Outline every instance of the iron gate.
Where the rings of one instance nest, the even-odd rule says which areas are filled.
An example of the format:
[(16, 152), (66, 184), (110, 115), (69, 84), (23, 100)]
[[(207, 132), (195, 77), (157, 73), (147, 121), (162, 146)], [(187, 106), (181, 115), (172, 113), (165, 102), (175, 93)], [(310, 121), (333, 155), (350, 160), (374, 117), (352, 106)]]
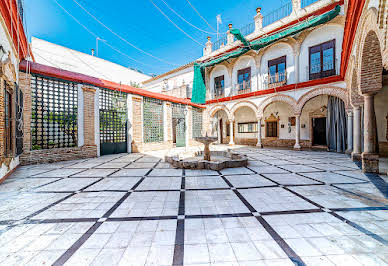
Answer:
[(15, 93), (16, 97), (15, 101), (16, 119), (16, 128), (15, 132), (16, 138), (16, 155), (20, 155), (23, 151), (23, 126), (24, 128), (23, 119), (23, 92), (22, 92), (17, 84), (15, 84), (15, 89), (16, 87)]
[(123, 153), (127, 152), (127, 110), (126, 93), (102, 88), (100, 88), (99, 99), (100, 132), (100, 155)]
[(172, 106), (172, 120), (173, 126), (172, 124), (173, 130), (174, 138), (176, 145), (176, 147), (185, 147), (186, 145), (186, 132), (185, 134), (186, 128), (185, 118), (186, 114), (186, 107), (185, 105), (177, 104), (174, 103)]

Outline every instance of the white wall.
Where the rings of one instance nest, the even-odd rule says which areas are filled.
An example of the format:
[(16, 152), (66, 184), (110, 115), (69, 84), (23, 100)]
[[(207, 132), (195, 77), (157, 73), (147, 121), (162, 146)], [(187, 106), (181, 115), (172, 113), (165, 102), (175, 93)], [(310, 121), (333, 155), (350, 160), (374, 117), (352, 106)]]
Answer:
[(300, 58), (299, 62), (300, 66), (300, 75), (299, 73), (300, 78), (300, 82), (308, 81), (309, 79), (308, 73), (309, 61), (309, 47), (311, 47), (331, 40), (335, 39), (335, 47), (336, 69), (339, 70), (341, 62), (341, 57), (343, 37), (343, 33), (344, 31), (343, 26), (336, 24), (326, 24), (311, 32), (302, 43), (300, 53)]
[(257, 76), (258, 72), (256, 68), (256, 64), (254, 58), (251, 56), (247, 55), (243, 55), (236, 61), (233, 67), (232, 76), (232, 89), (235, 84), (237, 84), (237, 76), (238, 70), (245, 69), (243, 68), (251, 67), (251, 76), (252, 80), (251, 81), (251, 85), (254, 91), (257, 87)]
[(11, 36), (9, 34), (4, 21), (2, 17), (0, 16), (1, 23), (0, 32), (0, 40), (1, 44), (5, 50), (5, 52), (8, 56), (8, 52), (10, 52), (10, 59), (12, 63), (14, 66), (14, 70), (16, 74), (16, 78), (18, 79), (19, 71), (18, 66), (19, 61), (18, 57), (16, 53), (16, 48), (14, 51), (14, 47), (13, 44), (11, 40)]
[[(279, 139), (295, 139), (295, 126), (291, 126), (291, 131), (289, 134), (288, 129), (289, 131), (288, 122), (289, 117), (293, 117), (294, 115), (292, 109), (288, 104), (280, 102), (276, 102), (267, 106), (267, 107), (264, 111), (264, 116), (262, 120), (262, 124), (266, 125), (265, 124), (265, 120), (271, 116), (272, 113), (274, 116), (279, 118)], [(265, 126), (262, 129), (262, 138), (265, 138)], [(281, 125), (284, 125), (284, 128), (281, 128)]]
[(287, 84), (291, 84), (295, 83), (295, 58), (292, 47), (286, 43), (279, 43), (272, 46), (266, 50), (261, 60), (260, 73), (260, 78), (261, 82), (259, 82), (260, 86), (259, 90), (262, 89), (266, 89), (264, 84), (268, 75), (268, 61), (284, 56), (286, 56), (287, 78)]
[(63, 69), (74, 72), (107, 80), (128, 85), (131, 85), (131, 82), (140, 83), (150, 78), (148, 75), (135, 71), (128, 68), (103, 59), (58, 45), (33, 37), (31, 38), (31, 46), (34, 57), (37, 63)]
[(244, 106), (237, 109), (234, 114), (236, 125), (236, 130), (235, 134), (236, 138), (247, 138), (251, 139), (253, 138), (257, 138), (257, 133), (238, 133), (238, 123), (255, 122), (257, 122), (257, 118), (255, 113), (251, 108)]
[(178, 71), (173, 73), (166, 76), (161, 77), (149, 82), (146, 82), (143, 86), (144, 89), (154, 92), (158, 92), (159, 93), (163, 91), (164, 89), (169, 90), (170, 90), (176, 87), (181, 86), (184, 84), (188, 84), (190, 88), (192, 88), (194, 75), (194, 70), (193, 66), (191, 66)]

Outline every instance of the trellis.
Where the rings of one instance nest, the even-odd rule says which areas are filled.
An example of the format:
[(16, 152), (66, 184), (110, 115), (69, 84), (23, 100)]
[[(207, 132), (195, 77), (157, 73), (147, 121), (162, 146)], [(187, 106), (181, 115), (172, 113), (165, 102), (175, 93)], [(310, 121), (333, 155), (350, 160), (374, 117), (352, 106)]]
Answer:
[(127, 138), (127, 105), (126, 100), (127, 94), (122, 92), (101, 88), (100, 87), (99, 100), (100, 131), (100, 143), (117, 143), (126, 142)]
[(202, 131), (203, 117), (202, 110), (199, 108), (195, 108), (195, 106), (192, 110), (192, 132), (193, 138), (202, 136)]
[(161, 142), (164, 140), (164, 128), (163, 124), (164, 122), (163, 101), (156, 99), (144, 97), (143, 100), (143, 133), (144, 143)]
[(32, 112), (31, 123), (31, 133), (32, 149), (36, 150), (41, 149), (73, 147), (77, 145), (77, 116), (78, 94), (77, 85), (72, 82), (51, 78), (44, 77), (36, 75), (32, 75), (31, 80)]

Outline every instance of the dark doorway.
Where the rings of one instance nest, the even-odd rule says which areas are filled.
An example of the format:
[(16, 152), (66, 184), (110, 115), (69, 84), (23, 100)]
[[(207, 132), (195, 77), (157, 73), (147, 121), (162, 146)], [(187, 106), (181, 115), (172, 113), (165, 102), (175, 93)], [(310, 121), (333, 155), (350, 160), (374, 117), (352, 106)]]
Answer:
[(223, 120), (222, 119), (218, 120), (220, 121), (220, 142), (222, 145), (223, 141)]
[(327, 145), (326, 136), (326, 117), (322, 117), (324, 118), (314, 118), (312, 119), (313, 127), (313, 145), (322, 145), (326, 146)]

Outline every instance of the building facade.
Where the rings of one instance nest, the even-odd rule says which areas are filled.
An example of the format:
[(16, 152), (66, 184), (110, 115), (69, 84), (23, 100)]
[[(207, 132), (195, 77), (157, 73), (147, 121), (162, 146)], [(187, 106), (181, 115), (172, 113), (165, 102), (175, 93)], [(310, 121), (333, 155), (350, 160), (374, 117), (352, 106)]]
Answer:
[[(253, 23), (240, 30), (245, 40), (253, 46), (269, 38), (283, 35), (285, 36), (257, 50), (252, 49), (239, 56), (234, 56), (233, 53), (247, 46), (243, 41), (235, 39), (232, 33), (232, 24), (226, 36), (213, 44), (209, 37), (202, 57), (198, 59), (197, 63), (204, 65), (204, 82), (206, 86), (206, 114), (204, 119), (206, 131), (210, 134), (219, 136), (219, 143), (296, 148), (323, 148), (333, 151), (351, 153), (354, 160), (362, 161), (363, 169), (368, 172), (378, 172), (378, 155), (387, 156), (387, 123), (388, 107), (384, 104), (387, 100), (387, 1), (337, 1), (331, 0), (309, 1), (294, 0), (274, 12), (263, 16), (259, 7)], [(337, 13), (319, 25), (303, 27), (314, 20), (334, 13), (337, 8)], [(285, 35), (295, 29), (297, 33)]]
[(20, 1), (14, 0), (8, 1), (2, 0), (0, 3), (0, 68), (0, 182), (9, 175), (11, 171), (17, 167), (22, 149), (23, 132), (20, 129), (23, 124), (22, 116), (23, 104), (23, 92), (19, 87), (19, 62), (28, 56), (28, 48), (27, 39), (24, 32), (23, 17), (23, 7)]

